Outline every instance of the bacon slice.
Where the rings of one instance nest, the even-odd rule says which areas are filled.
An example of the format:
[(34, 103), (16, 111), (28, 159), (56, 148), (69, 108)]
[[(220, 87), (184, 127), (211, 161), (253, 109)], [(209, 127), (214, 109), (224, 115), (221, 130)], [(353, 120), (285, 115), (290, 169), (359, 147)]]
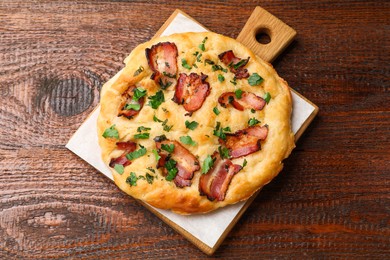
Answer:
[(229, 50), (218, 55), (219, 59), (226, 65), (230, 68), (230, 71), (234, 73), (237, 79), (248, 78), (249, 76), (247, 69), (243, 68), (248, 62), (250, 58), (249, 56), (247, 59), (241, 59), (235, 56), (232, 50)]
[(125, 166), (123, 167), (130, 165), (131, 163), (131, 161), (126, 158), (126, 154), (127, 154), (136, 150), (136, 143), (132, 142), (133, 141), (129, 141), (127, 142), (118, 142), (116, 143), (118, 151), (119, 150), (123, 150), (124, 152), (122, 155), (116, 158), (112, 158), (109, 164), (110, 167), (114, 168), (116, 164), (119, 164)]
[(218, 101), (223, 107), (227, 107), (230, 105), (237, 109), (238, 110), (242, 111), (245, 109), (247, 109), (262, 110), (266, 103), (266, 101), (262, 98), (258, 96), (251, 92), (242, 92), (241, 99), (237, 98), (234, 92), (227, 92), (223, 94), (219, 97)]
[(161, 42), (153, 46), (149, 49), (148, 47), (145, 51), (146, 57), (148, 61), (149, 66), (153, 72), (151, 77), (162, 89), (166, 89), (171, 86), (176, 86), (176, 78), (178, 69), (177, 66), (177, 60), (178, 52), (175, 43), (165, 42)]
[(216, 199), (219, 201), (223, 201), (231, 181), (234, 175), (242, 169), (242, 166), (234, 164), (228, 159), (222, 159), (217, 151), (211, 156), (214, 160), (214, 164), (212, 168), (205, 174), (200, 177), (199, 184), (199, 191), (201, 195), (206, 195), (208, 199), (212, 201)]
[(205, 81), (208, 76), (203, 74), (199, 75), (195, 73), (191, 73), (189, 76), (183, 73), (180, 73), (174, 96), (172, 100), (178, 104), (182, 104), (186, 111), (188, 111), (190, 115), (201, 107), (204, 101), (210, 92), (210, 88), (209, 83)]
[[(195, 156), (178, 142), (160, 138), (155, 138), (156, 147), (161, 158), (159, 160), (157, 164), (157, 168), (163, 167), (162, 171), (166, 175), (168, 172), (166, 168), (164, 167), (166, 163), (171, 158), (177, 162), (176, 167), (178, 170), (176, 177), (174, 178), (174, 182), (177, 187), (181, 187), (190, 186), (192, 178), (193, 178), (194, 172), (200, 169), (199, 162)], [(174, 144), (174, 149), (172, 153), (168, 153), (167, 151), (161, 149), (162, 144), (169, 145)]]
[[(140, 111), (144, 105), (145, 99), (146, 98), (142, 97), (137, 101), (133, 100), (134, 92), (136, 88), (136, 86), (132, 85), (122, 94), (122, 101), (119, 107), (118, 116), (124, 116), (130, 119), (137, 115)], [(125, 109), (125, 108), (127, 104), (137, 104), (141, 105), (139, 110), (129, 109)]]
[(236, 158), (248, 155), (257, 151), (261, 149), (261, 141), (266, 139), (268, 132), (268, 125), (262, 126), (252, 126), (238, 131), (232, 134), (226, 133), (226, 140), (219, 139), (220, 143), (224, 145), (229, 150), (229, 154), (232, 158)]

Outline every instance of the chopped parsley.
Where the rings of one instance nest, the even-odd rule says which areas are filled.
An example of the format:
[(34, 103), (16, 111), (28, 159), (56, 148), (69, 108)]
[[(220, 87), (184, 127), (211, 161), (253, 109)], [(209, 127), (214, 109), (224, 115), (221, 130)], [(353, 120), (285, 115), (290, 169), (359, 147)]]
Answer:
[(215, 130), (213, 131), (213, 135), (214, 135), (224, 140), (226, 140), (226, 136), (225, 132), (229, 132), (231, 131), (230, 127), (228, 127), (222, 128), (219, 121), (218, 123), (217, 121), (217, 124)]
[(158, 153), (156, 149), (153, 149), (152, 152), (154, 154), (156, 161), (159, 161), (161, 157)]
[(137, 158), (141, 157), (146, 154), (146, 150), (147, 151), (145, 147), (141, 146), (141, 149), (131, 152), (127, 154), (126, 153), (126, 158), (129, 160), (133, 160)]
[(215, 64), (213, 65), (212, 66), (212, 71), (216, 71), (220, 70), (226, 73), (227, 73), (227, 69), (226, 69), (219, 65)]
[(161, 150), (162, 149), (168, 152), (168, 153), (172, 153), (174, 151), (175, 145), (173, 144), (162, 144), (161, 146)]
[(139, 111), (141, 107), (141, 105), (139, 104), (126, 104), (124, 107), (125, 110), (134, 110)]
[(236, 98), (241, 99), (243, 91), (241, 89), (237, 89), (235, 92), (235, 94)]
[(114, 168), (118, 174), (122, 175), (124, 172), (124, 166), (120, 164), (115, 164)]
[(220, 112), (216, 106), (215, 108), (214, 106), (213, 111), (217, 116), (218, 114), (219, 116)]
[(254, 86), (260, 85), (264, 80), (259, 74), (255, 73), (253, 73), (248, 79), (248, 81), (249, 85)]
[(135, 134), (134, 137), (136, 139), (149, 139), (150, 134), (148, 133), (142, 133), (140, 134)]
[(153, 117), (153, 121), (156, 122), (163, 122), (163, 121), (159, 119), (154, 115)]
[(230, 158), (229, 151), (226, 147), (219, 146), (218, 150), (221, 157), (221, 158), (226, 159), (224, 158), (228, 159)]
[(192, 67), (187, 63), (186, 59), (182, 58), (181, 62), (182, 60), (182, 65), (184, 68), (191, 69)]
[(244, 159), (242, 168), (243, 168), (247, 165), (247, 161), (248, 160)]
[(134, 90), (133, 100), (138, 101), (139, 99), (147, 94), (147, 91), (146, 90), (139, 87)]
[(154, 176), (153, 176), (148, 173), (146, 173), (146, 176), (145, 174), (147, 182), (150, 184), (152, 184), (154, 179)]
[(269, 92), (267, 92), (264, 97), (264, 99), (266, 102), (268, 104), (271, 98), (271, 96)]
[(202, 167), (202, 174), (206, 174), (213, 166), (214, 164), (215, 158), (213, 159), (209, 154), (203, 162)]
[(250, 118), (248, 122), (249, 127), (250, 126), (253, 126), (261, 122), (255, 118)]
[(181, 136), (180, 139), (181, 142), (188, 145), (195, 146), (197, 145), (197, 142), (193, 141), (193, 139), (189, 136)]
[(186, 129), (187, 128), (191, 130), (195, 130), (193, 129), (197, 128), (198, 124), (196, 121), (189, 122), (187, 119), (185, 122)]
[(223, 82), (225, 79), (225, 78), (222, 74), (218, 74), (218, 78), (219, 82)]
[(173, 125), (167, 125), (168, 119), (167, 119), (162, 122), (163, 130), (168, 132), (172, 129)]
[(168, 77), (171, 78), (176, 78), (176, 75), (175, 74), (171, 74), (164, 71), (163, 74), (163, 75)]
[(151, 167), (147, 167), (148, 170), (154, 173), (155, 173), (155, 170)]
[(141, 126), (137, 128), (137, 132), (147, 131), (151, 130), (151, 128), (143, 127), (145, 126)]
[(208, 37), (205, 37), (202, 42), (202, 43), (198, 45), (200, 46), (198, 46), (200, 50), (205, 51), (205, 42), (207, 41)]
[(157, 109), (165, 100), (163, 92), (160, 90), (153, 96), (148, 97), (149, 100), (150, 98), (149, 104), (153, 109)]
[(232, 85), (237, 85), (236, 79), (235, 76), (233, 80), (230, 80), (230, 83), (234, 84)]
[(135, 71), (133, 75), (134, 77), (139, 75), (140, 73), (144, 71), (144, 70), (143, 66), (139, 66), (139, 68)]
[(119, 133), (117, 129), (115, 128), (115, 124), (110, 127), (106, 129), (102, 135), (105, 138), (114, 138), (119, 139)]
[(209, 59), (205, 59), (205, 61), (204, 62), (210, 65), (214, 65), (215, 63), (215, 62)]
[(137, 181), (138, 179), (135, 173), (133, 171), (132, 173), (131, 171), (130, 176), (127, 177), (126, 182), (127, 183), (131, 186), (137, 186)]
[(255, 109), (251, 109), (251, 113), (255, 113), (257, 111)]
[(173, 84), (171, 83), (173, 82), (169, 81), (164, 82), (161, 77), (159, 80), (159, 84), (161, 88), (161, 89), (165, 90), (166, 89), (170, 86)]
[(238, 62), (234, 64), (233, 63), (233, 68), (237, 70), (238, 69), (243, 66), (249, 61), (245, 59), (243, 59)]
[(166, 180), (171, 181), (176, 177), (178, 170), (176, 167), (177, 162), (175, 160), (171, 159), (170, 159), (166, 162), (165, 167), (168, 171), (168, 173), (166, 177)]

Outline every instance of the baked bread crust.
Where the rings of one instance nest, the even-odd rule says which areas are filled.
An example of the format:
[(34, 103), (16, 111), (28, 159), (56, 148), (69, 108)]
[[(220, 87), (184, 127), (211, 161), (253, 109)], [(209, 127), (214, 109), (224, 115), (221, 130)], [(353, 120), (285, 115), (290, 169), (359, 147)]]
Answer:
[[(133, 141), (146, 148), (146, 154), (132, 161), (130, 165), (124, 167), (124, 173), (120, 174), (110, 166), (116, 185), (126, 193), (157, 208), (168, 209), (181, 214), (203, 213), (248, 199), (254, 193), (273, 179), (281, 170), (283, 166), (282, 160), (288, 157), (295, 145), (290, 120), (292, 109), (291, 93), (286, 82), (279, 77), (271, 65), (258, 57), (250, 50), (235, 40), (215, 33), (206, 32), (204, 33), (183, 33), (154, 39), (136, 47), (125, 60), (126, 65), (120, 73), (104, 85), (101, 92), (101, 108), (97, 123), (99, 144), (101, 148), (103, 160), (108, 166), (113, 158), (120, 156), (124, 152), (117, 149), (117, 141)], [(153, 138), (163, 134), (170, 140), (178, 141), (181, 136), (189, 136), (198, 144), (194, 146), (181, 144), (198, 158), (201, 167), (207, 156), (213, 154), (221, 144), (217, 136), (212, 134), (218, 121), (224, 127), (229, 126), (232, 133), (248, 127), (248, 120), (255, 118), (268, 127), (268, 134), (265, 140), (261, 140), (261, 149), (248, 155), (230, 160), (235, 164), (243, 165), (246, 160), (246, 166), (234, 175), (223, 200), (210, 200), (199, 193), (199, 180), (202, 174), (200, 170), (194, 172), (191, 186), (179, 188), (173, 181), (167, 181), (161, 169), (156, 169), (157, 162), (152, 150), (156, 149), (156, 144)], [(130, 119), (117, 115), (123, 102), (123, 95), (130, 86), (140, 87), (147, 90), (147, 96), (155, 95), (161, 88), (151, 77), (152, 72), (144, 51), (161, 42), (175, 43), (178, 53), (177, 61), (178, 73), (189, 73), (205, 74), (211, 90), (200, 108), (189, 115), (182, 105), (175, 103), (172, 99), (175, 93), (175, 87), (169, 87), (163, 91), (166, 100), (156, 110), (147, 104), (148, 98), (145, 103), (139, 113)], [(264, 80), (259, 86), (251, 86), (246, 78), (234, 80), (235, 73), (230, 72), (214, 71), (211, 65), (204, 62), (207, 58), (227, 69), (217, 56), (231, 49), (238, 58), (250, 58), (245, 67), (250, 74), (258, 73)], [(264, 98), (265, 93), (270, 93), (271, 99), (262, 110), (245, 109), (241, 111), (231, 106), (223, 107), (218, 103), (218, 99), (224, 92), (236, 92), (237, 88)], [(146, 178), (138, 179), (135, 186), (126, 182), (131, 172), (138, 176), (153, 175), (153, 182), (149, 183)], [(149, 139), (133, 139), (139, 126), (148, 127)], [(103, 133), (114, 124), (119, 134), (119, 139), (103, 137)], [(195, 130), (186, 129), (185, 120), (199, 122)], [(154, 122), (153, 117), (163, 120), (168, 120), (166, 124), (173, 127), (167, 132), (161, 122)], [(196, 64), (197, 68), (193, 66), (189, 69), (182, 66), (182, 58), (189, 64)], [(199, 45), (205, 40), (205, 51), (200, 50)], [(224, 81), (217, 80), (220, 73), (224, 76)], [(217, 106), (220, 112), (217, 116), (213, 111)], [(148, 167), (156, 173), (148, 171)], [(200, 52), (202, 55), (197, 63)], [(139, 70), (142, 65), (143, 71)], [(198, 51), (198, 56), (194, 55)]]

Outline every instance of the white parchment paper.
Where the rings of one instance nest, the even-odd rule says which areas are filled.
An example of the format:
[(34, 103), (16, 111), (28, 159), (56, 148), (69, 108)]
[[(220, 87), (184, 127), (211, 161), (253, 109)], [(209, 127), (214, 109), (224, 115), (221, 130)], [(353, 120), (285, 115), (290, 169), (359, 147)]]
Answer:
[[(211, 248), (215, 245), (226, 229), (246, 202), (241, 202), (234, 205), (223, 208), (207, 214), (199, 215), (184, 216), (173, 213), (171, 211), (156, 209), (163, 215), (184, 229)], [(67, 143), (66, 147), (113, 181), (113, 177), (110, 170), (103, 162), (101, 158), (101, 151), (98, 144), (97, 131), (97, 119), (101, 107), (97, 107), (75, 133)], [(309, 116), (314, 112), (316, 108), (292, 91), (293, 103), (292, 127), (294, 134), (298, 131)], [(179, 13), (162, 34), (162, 36), (183, 32), (202, 32), (207, 30), (199, 24)], [(112, 80), (120, 74), (120, 71)]]

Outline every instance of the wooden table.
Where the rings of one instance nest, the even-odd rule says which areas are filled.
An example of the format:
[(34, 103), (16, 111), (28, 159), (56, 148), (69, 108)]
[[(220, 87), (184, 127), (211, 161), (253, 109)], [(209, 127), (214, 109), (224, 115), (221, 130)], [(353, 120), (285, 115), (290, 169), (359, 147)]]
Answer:
[(105, 177), (65, 148), (64, 144), (98, 103), (100, 86), (122, 67), (122, 60), (137, 45), (149, 39), (176, 8), (180, 8), (213, 31), (236, 38), (256, 5), (260, 5), (294, 28), (298, 33), (297, 40), (273, 63), (281, 76), (295, 89), (320, 107), (320, 113), (299, 141), (293, 153), (285, 162), (285, 168), (275, 180), (265, 187), (214, 255), (223, 258), (299, 258), (358, 257), (383, 259), (390, 256), (390, 27), (390, 3), (386, 1), (272, 1), (224, 1), (209, 3), (205, 1), (171, 1), (164, 3), (157, 1), (39, 1), (1, 0), (0, 8), (0, 258), (30, 258), (77, 257), (97, 259), (128, 258), (205, 258), (204, 254), (130, 197), (122, 193)]

